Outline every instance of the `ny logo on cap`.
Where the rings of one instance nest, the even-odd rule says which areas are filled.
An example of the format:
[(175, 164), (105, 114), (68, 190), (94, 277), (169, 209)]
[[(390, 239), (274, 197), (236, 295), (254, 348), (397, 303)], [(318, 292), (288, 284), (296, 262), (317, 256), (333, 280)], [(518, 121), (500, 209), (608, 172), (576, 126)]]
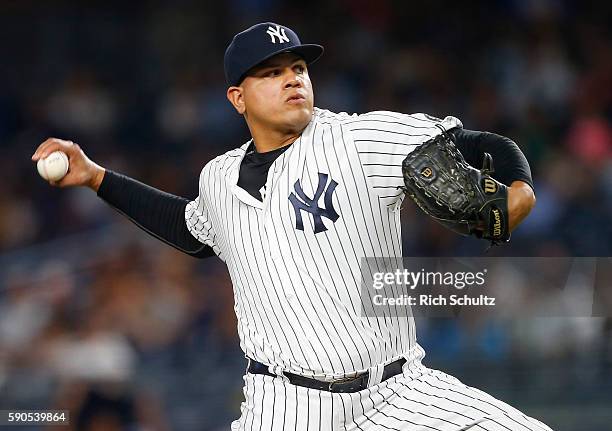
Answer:
[(282, 43), (289, 42), (289, 38), (287, 37), (285, 33), (285, 29), (281, 27), (278, 25), (276, 25), (276, 28), (269, 26), (267, 30), (267, 34), (269, 34), (271, 38), (271, 42), (273, 43), (277, 43), (276, 39), (274, 38), (278, 38), (278, 43)]
[[(325, 217), (335, 223), (339, 216), (333, 207), (332, 198), (333, 194), (338, 183), (332, 179), (327, 187), (328, 175), (320, 172), (318, 174), (318, 187), (312, 199), (305, 194), (298, 179), (294, 185), (295, 193), (291, 193), (288, 198), (294, 208), (296, 217), (296, 229), (304, 231), (303, 221), (301, 211), (305, 211), (313, 215), (314, 225), (314, 234), (327, 230), (321, 218)], [(318, 207), (318, 201), (325, 192), (324, 199), (325, 208)], [(301, 198), (301, 202), (295, 194), (296, 193)]]

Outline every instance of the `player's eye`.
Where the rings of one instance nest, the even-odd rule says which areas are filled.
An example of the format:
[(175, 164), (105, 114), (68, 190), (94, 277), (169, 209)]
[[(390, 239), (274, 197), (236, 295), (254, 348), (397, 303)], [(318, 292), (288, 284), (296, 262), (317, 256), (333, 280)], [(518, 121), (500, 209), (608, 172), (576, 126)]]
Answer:
[(264, 76), (271, 77), (275, 77), (280, 75), (280, 69), (271, 69), (266, 72), (265, 72)]
[(303, 65), (299, 64), (294, 67), (294, 68), (296, 71), (296, 72), (301, 74), (304, 73), (305, 69), (305, 67)]

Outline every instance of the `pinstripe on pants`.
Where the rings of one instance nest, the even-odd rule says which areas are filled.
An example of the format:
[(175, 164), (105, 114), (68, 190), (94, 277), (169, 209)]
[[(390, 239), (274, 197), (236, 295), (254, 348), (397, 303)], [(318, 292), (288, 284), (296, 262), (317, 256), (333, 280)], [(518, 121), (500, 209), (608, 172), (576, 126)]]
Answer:
[(287, 430), (368, 431), (372, 430), (415, 431), (550, 431), (549, 427), (508, 405), (477, 389), (465, 385), (455, 378), (442, 372), (428, 368), (420, 364), (406, 364), (403, 373), (360, 392), (345, 394), (332, 393), (292, 385), (283, 378), (249, 374), (245, 374), (245, 401), (241, 406), (241, 417), (232, 423), (232, 430), (264, 431)]

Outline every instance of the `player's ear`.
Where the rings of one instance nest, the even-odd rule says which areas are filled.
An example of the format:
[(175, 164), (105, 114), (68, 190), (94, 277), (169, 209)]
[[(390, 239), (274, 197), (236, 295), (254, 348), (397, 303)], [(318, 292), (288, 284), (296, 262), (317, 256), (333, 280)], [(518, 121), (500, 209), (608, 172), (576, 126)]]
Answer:
[(243, 93), (242, 87), (232, 86), (228, 88), (226, 95), (229, 101), (234, 107), (239, 114), (243, 115), (246, 109), (244, 102)]

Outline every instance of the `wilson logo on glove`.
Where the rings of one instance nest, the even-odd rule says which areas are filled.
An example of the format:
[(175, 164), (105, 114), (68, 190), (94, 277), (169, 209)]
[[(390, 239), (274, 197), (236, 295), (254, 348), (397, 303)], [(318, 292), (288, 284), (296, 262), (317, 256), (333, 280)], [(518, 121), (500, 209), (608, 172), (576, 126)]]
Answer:
[(497, 209), (493, 209), (492, 212), (494, 222), (493, 223), (493, 237), (497, 237), (501, 236), (502, 232), (502, 228), (501, 215), (499, 210)]
[(485, 178), (483, 182), (484, 184), (483, 186), (485, 193), (489, 194), (493, 194), (497, 192), (497, 186), (495, 181), (491, 179), (487, 178)]

